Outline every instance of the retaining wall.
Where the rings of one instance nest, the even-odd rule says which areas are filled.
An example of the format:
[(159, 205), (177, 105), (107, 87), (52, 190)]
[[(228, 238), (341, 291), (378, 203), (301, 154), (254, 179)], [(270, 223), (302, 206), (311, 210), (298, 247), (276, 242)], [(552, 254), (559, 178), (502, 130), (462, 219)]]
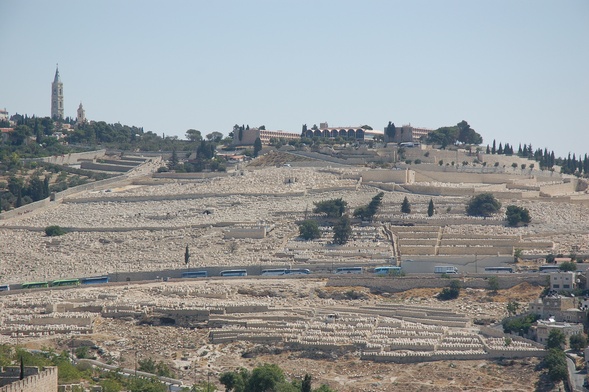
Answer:
[(101, 149), (103, 150), (87, 151), (89, 152), (72, 153), (59, 156), (52, 156), (48, 157), (36, 158), (23, 159), (23, 161), (30, 161), (45, 162), (53, 164), (64, 165), (69, 165), (77, 163), (81, 160), (93, 160), (100, 159), (106, 155), (106, 149)]
[[(386, 277), (363, 277), (357, 278), (342, 276), (328, 278), (327, 286), (336, 287), (350, 287), (359, 286), (368, 288), (372, 290), (392, 293), (405, 291), (414, 288), (441, 288), (450, 286), (451, 279), (447, 279), (434, 276)], [(524, 282), (538, 286), (546, 286), (546, 275), (531, 274), (512, 276), (517, 274), (512, 274), (508, 276), (503, 276), (495, 275), (498, 279), (499, 289), (507, 289)], [(461, 287), (466, 288), (487, 289), (489, 286), (488, 280), (482, 277), (473, 277), (461, 282)], [(457, 275), (455, 278), (463, 280), (461, 275)]]
[(415, 171), (407, 169), (405, 170), (388, 170), (382, 169), (378, 170), (369, 170), (361, 172), (361, 177), (363, 182), (385, 182), (383, 183), (391, 182), (403, 184), (408, 183), (412, 183), (415, 179)]
[(151, 176), (157, 179), (161, 178), (162, 179), (182, 179), (186, 180), (191, 179), (205, 179), (223, 177), (231, 176), (232, 174), (225, 172), (209, 172), (187, 173), (181, 173), (163, 172), (161, 173), (155, 173)]

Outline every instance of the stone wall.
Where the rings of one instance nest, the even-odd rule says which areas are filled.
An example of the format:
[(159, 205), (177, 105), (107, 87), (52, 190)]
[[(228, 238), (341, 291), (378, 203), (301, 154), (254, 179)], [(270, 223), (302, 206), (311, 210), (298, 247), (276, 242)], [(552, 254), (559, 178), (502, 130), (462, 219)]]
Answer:
[(93, 170), (113, 172), (127, 172), (130, 168), (127, 166), (110, 164), (96, 163), (88, 161), (81, 161), (81, 169), (88, 170)]
[(57, 367), (46, 367), (38, 374), (29, 376), (0, 388), (0, 392), (57, 392), (58, 388), (58, 371)]
[[(386, 277), (365, 277), (357, 278), (342, 276), (328, 278), (327, 286), (338, 287), (348, 287), (359, 286), (368, 288), (372, 290), (392, 293), (405, 291), (414, 288), (441, 288), (449, 286), (451, 279), (445, 279), (440, 277), (434, 276)], [(521, 283), (526, 282), (538, 286), (546, 286), (546, 274), (512, 274), (508, 276), (501, 276), (495, 275), (498, 279), (499, 289), (507, 289)], [(454, 279), (460, 279), (463, 288), (487, 289), (489, 285), (487, 280), (488, 276), (479, 275), (470, 277), (464, 281), (461, 275), (457, 275)]]
[(69, 165), (78, 163), (81, 160), (94, 160), (103, 158), (106, 154), (106, 149), (91, 151), (87, 152), (75, 153), (71, 153), (66, 155), (45, 157), (41, 158), (37, 158), (25, 159), (22, 161), (30, 161), (45, 162), (53, 164), (64, 165)]
[(258, 227), (254, 228), (234, 228), (227, 230), (224, 234), (225, 239), (237, 238), (242, 239), (247, 238), (258, 239), (262, 239), (266, 237), (266, 227)]
[(373, 170), (368, 170), (361, 172), (362, 180), (364, 182), (381, 182), (390, 183), (390, 182), (403, 184), (408, 183), (414, 182), (415, 176), (415, 172), (412, 170), (395, 170), (375, 169)]
[(211, 178), (224, 177), (232, 175), (231, 173), (225, 172), (207, 172), (185, 173), (161, 172), (163, 173), (153, 173), (152, 177), (157, 179), (161, 178), (162, 179), (182, 179), (186, 180), (193, 179), (207, 179)]

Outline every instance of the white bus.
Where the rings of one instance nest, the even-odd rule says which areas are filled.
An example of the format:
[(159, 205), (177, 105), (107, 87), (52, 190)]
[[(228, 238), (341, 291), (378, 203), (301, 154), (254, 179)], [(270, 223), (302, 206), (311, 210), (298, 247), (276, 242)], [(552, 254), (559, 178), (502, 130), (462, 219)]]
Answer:
[(308, 269), (304, 268), (300, 268), (298, 269), (287, 269), (286, 272), (287, 275), (298, 275), (311, 274), (311, 271)]
[(280, 268), (276, 269), (266, 269), (262, 270), (261, 275), (264, 276), (270, 276), (285, 275), (287, 270), (288, 269), (283, 268)]
[(361, 267), (340, 267), (336, 269), (335, 273), (338, 274), (362, 274), (363, 272), (363, 268)]
[(234, 270), (224, 270), (220, 272), (220, 276), (228, 277), (235, 276), (247, 276), (247, 270), (243, 269), (236, 269)]
[(458, 270), (457, 267), (453, 266), (435, 266), (434, 269), (434, 273), (441, 274), (458, 274)]
[(374, 268), (374, 273), (378, 275), (397, 275), (401, 273), (402, 271), (401, 267), (395, 266), (385, 266), (381, 267), (378, 267)]

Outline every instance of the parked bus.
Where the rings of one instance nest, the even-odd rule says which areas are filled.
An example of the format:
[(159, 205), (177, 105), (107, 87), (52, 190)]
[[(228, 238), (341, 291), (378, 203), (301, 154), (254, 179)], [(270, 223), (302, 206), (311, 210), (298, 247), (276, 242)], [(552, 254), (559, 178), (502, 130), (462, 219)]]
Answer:
[(539, 267), (539, 271), (542, 272), (550, 273), (551, 272), (560, 272), (561, 270), (559, 265), (542, 265)]
[(76, 286), (80, 285), (80, 280), (78, 279), (62, 279), (60, 280), (56, 280), (51, 282), (50, 286), (52, 287), (71, 286)]
[(91, 277), (81, 278), (80, 283), (84, 285), (91, 284), (101, 284), (108, 283), (109, 281), (109, 277), (107, 276), (100, 276), (96, 277)]
[(21, 288), (24, 289), (44, 288), (50, 287), (48, 282), (26, 282), (21, 284)]
[(401, 267), (395, 266), (385, 266), (381, 267), (378, 267), (374, 268), (374, 273), (378, 275), (397, 275), (401, 273), (402, 271)]
[(363, 268), (361, 267), (340, 267), (336, 269), (335, 273), (338, 274), (362, 274), (363, 272)]
[(10, 291), (10, 285), (8, 284), (2, 284), (4, 285), (0, 285), (0, 291)]
[(485, 272), (490, 273), (513, 273), (513, 268), (509, 267), (485, 267)]
[(286, 272), (287, 275), (300, 275), (311, 274), (311, 270), (307, 269), (302, 268), (304, 269), (287, 269)]
[(243, 269), (236, 269), (234, 270), (224, 270), (220, 272), (220, 276), (228, 277), (235, 276), (247, 276), (247, 270)]
[(441, 274), (456, 274), (459, 272), (458, 271), (457, 267), (453, 266), (435, 266), (434, 269), (434, 273)]
[(208, 272), (206, 271), (186, 271), (188, 272), (183, 272), (181, 276), (183, 278), (204, 278), (208, 277)]
[(283, 268), (280, 268), (276, 269), (266, 269), (262, 270), (261, 275), (264, 276), (274, 276), (285, 275), (287, 270), (288, 269)]

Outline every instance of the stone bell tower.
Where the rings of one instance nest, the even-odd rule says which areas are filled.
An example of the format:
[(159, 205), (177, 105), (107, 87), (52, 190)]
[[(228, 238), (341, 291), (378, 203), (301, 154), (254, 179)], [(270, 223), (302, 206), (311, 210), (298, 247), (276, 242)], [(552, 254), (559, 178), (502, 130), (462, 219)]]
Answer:
[(64, 113), (63, 84), (61, 81), (59, 71), (57, 65), (54, 80), (52, 84), (51, 105), (51, 117), (55, 119), (64, 119)]

